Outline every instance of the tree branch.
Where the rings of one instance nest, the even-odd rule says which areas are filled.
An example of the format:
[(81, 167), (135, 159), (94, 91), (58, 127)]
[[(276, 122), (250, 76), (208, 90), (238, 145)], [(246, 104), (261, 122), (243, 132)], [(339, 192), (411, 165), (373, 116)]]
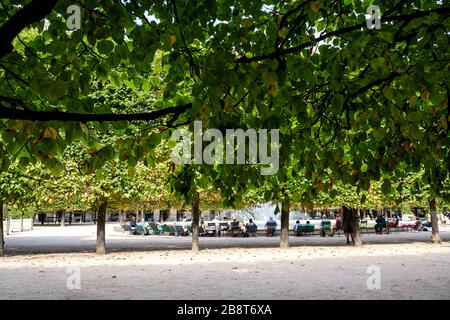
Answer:
[(12, 52), (13, 48), (12, 42), (22, 30), (32, 24), (40, 21), (46, 17), (50, 13), (57, 3), (57, 0), (48, 0), (44, 1), (34, 0), (24, 6), (17, 12), (5, 23), (0, 28), (0, 59)]
[(146, 113), (122, 114), (88, 114), (63, 112), (41, 111), (30, 111), (13, 109), (0, 106), (0, 119), (30, 120), (33, 121), (60, 121), (67, 122), (71, 121), (80, 122), (106, 122), (129, 121), (151, 121), (170, 114), (181, 114), (192, 108), (192, 103), (182, 105), (169, 107), (164, 109)]
[[(292, 53), (296, 53), (302, 50), (314, 45), (314, 44), (332, 37), (345, 34), (362, 28), (366, 28), (366, 20), (362, 23), (330, 32), (318, 37), (311, 41), (306, 42), (299, 45), (282, 50), (276, 50), (270, 53), (263, 55), (251, 57), (242, 57), (237, 59), (236, 62), (241, 63), (249, 63), (255, 61), (259, 61), (268, 59), (272, 59)], [(437, 8), (437, 9), (425, 11), (417, 11), (411, 14), (388, 17), (381, 18), (383, 22), (408, 21), (426, 16), (435, 13), (443, 15), (450, 15), (450, 8)]]

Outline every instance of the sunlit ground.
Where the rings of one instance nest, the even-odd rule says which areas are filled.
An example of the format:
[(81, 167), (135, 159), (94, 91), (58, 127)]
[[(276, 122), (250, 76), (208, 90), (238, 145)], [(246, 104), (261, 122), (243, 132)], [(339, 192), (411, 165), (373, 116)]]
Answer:
[(107, 256), (95, 256), (95, 226), (37, 227), (33, 231), (13, 234), (6, 238), (7, 257), (0, 259), (0, 299), (220, 299), (409, 299), (450, 299), (450, 230), (441, 230), (441, 236), (444, 241), (441, 245), (429, 244), (430, 232), (389, 234), (385, 235), (363, 235), (364, 246), (358, 248), (346, 245), (343, 237), (291, 237), (291, 249), (282, 250), (278, 248), (279, 238), (200, 238), (201, 251), (195, 255), (189, 250), (191, 238), (127, 236), (113, 234), (113, 224), (107, 224)]

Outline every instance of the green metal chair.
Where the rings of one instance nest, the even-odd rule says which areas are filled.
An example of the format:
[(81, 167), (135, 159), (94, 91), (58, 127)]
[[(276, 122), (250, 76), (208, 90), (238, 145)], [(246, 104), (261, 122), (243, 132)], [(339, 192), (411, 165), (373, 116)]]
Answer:
[(321, 221), (320, 230), (320, 235), (323, 237), (325, 237), (328, 231), (329, 235), (330, 234), (332, 233), (331, 226), (331, 221), (327, 220), (323, 220)]
[(149, 225), (150, 229), (152, 232), (152, 234), (157, 235), (161, 235), (161, 231), (154, 223), (150, 223)]
[(169, 225), (167, 226), (168, 234), (170, 235), (174, 235), (176, 231), (175, 227), (171, 225)]
[(175, 228), (173, 226), (164, 224), (160, 227), (162, 228), (161, 231), (164, 236), (164, 234), (171, 235), (175, 234)]
[[(204, 236), (206, 232), (205, 231), (203, 227), (200, 226), (196, 229), (198, 229), (198, 232), (199, 236)], [(191, 235), (192, 233), (192, 231), (193, 229), (191, 224), (189, 227), (188, 225), (188, 230)]]
[(314, 225), (312, 224), (307, 224), (303, 225), (300, 225), (300, 234), (305, 234), (303, 235), (312, 234), (314, 233)]

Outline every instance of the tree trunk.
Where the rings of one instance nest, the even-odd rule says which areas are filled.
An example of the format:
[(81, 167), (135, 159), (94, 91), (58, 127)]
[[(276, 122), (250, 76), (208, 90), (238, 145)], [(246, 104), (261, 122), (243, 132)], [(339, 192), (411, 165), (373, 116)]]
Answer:
[(286, 199), (282, 204), (281, 215), (281, 222), (280, 243), (280, 248), (289, 248), (289, 215), (290, 205), (289, 200)]
[(107, 207), (107, 202), (105, 199), (100, 205), (98, 210), (97, 225), (97, 239), (96, 250), (97, 254), (104, 254), (106, 253), (105, 242), (105, 222)]
[(362, 244), (362, 238), (359, 229), (360, 216), (357, 209), (352, 208), (352, 219), (353, 217), (352, 224), (352, 231), (353, 229), (352, 237), (354, 241), (356, 246), (361, 246)]
[(432, 228), (431, 242), (435, 244), (437, 244), (441, 243), (441, 239), (439, 233), (438, 217), (436, 211), (436, 206), (435, 199), (431, 199), (429, 203), (430, 207), (431, 220)]
[(65, 227), (65, 211), (63, 210), (61, 210), (61, 223), (60, 221), (61, 227)]
[(4, 246), (4, 238), (3, 221), (3, 201), (0, 201), (0, 257), (3, 257), (5, 253)]
[(200, 213), (199, 206), (199, 197), (197, 193), (197, 199), (194, 200), (192, 207), (192, 212), (193, 216), (192, 223), (192, 251), (194, 252), (198, 252), (199, 250), (199, 235), (198, 230)]

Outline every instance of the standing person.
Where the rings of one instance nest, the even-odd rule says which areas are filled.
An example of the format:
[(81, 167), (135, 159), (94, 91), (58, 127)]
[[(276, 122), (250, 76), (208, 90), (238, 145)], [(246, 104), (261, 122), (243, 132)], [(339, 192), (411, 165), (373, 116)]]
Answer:
[(215, 237), (219, 237), (220, 235), (220, 221), (219, 216), (215, 216), (215, 217), (212, 221), (215, 225), (214, 235)]
[(341, 209), (342, 222), (345, 236), (346, 236), (347, 244), (349, 245), (350, 243), (349, 238), (351, 235), (352, 243), (355, 244), (355, 242), (353, 236), (353, 215), (352, 210), (346, 207), (347, 206), (342, 206)]
[(177, 228), (177, 222), (175, 221), (174, 220), (173, 225), (175, 231), (174, 232), (174, 236), (177, 237), (179, 236)]
[(398, 219), (396, 220), (401, 220), (402, 217), (400, 209), (397, 208), (395, 211), (394, 216)]
[(442, 211), (439, 215), (439, 221), (441, 226), (445, 226), (446, 222), (445, 220), (445, 216), (443, 212)]
[(299, 220), (296, 220), (296, 222), (294, 226), (294, 230), (296, 234), (296, 236), (301, 236), (301, 225)]

